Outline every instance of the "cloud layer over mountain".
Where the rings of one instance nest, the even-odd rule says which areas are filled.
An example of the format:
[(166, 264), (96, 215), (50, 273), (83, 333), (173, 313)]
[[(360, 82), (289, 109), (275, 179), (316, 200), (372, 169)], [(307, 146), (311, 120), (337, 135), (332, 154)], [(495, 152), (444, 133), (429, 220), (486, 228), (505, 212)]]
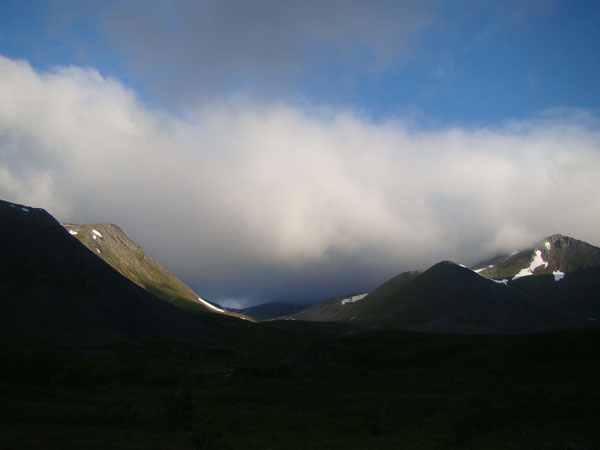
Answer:
[(216, 300), (319, 299), (332, 295), (369, 289), (402, 270), (427, 266), (448, 257), (468, 264), (492, 251), (513, 249), (556, 231), (600, 244), (600, 211), (600, 123), (596, 115), (586, 110), (553, 110), (527, 120), (509, 121), (493, 128), (423, 128), (406, 116), (374, 120), (355, 111), (233, 98), (203, 104), (182, 117), (146, 108), (132, 91), (117, 80), (103, 77), (91, 68), (60, 67), (46, 73), (33, 70), (27, 62), (0, 57), (0, 197), (45, 208), (64, 222), (110, 222), (120, 224), (132, 239), (201, 294)]

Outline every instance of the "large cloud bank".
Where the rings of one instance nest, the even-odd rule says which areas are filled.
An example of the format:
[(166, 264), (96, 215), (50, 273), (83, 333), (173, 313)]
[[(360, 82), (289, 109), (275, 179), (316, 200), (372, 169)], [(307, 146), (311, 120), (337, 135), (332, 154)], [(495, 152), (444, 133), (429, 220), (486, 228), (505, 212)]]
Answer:
[(587, 111), (552, 111), (528, 120), (509, 122), (495, 128), (429, 130), (397, 117), (375, 122), (355, 112), (231, 99), (202, 106), (182, 118), (146, 108), (127, 87), (88, 68), (64, 67), (48, 72), (36, 72), (25, 62), (0, 57), (0, 198), (46, 208), (63, 222), (112, 222), (121, 225), (129, 236), (203, 295), (219, 300), (312, 299), (369, 289), (404, 269), (421, 268), (445, 258), (470, 263), (495, 251), (512, 249), (557, 231), (600, 244), (600, 127), (597, 117)]

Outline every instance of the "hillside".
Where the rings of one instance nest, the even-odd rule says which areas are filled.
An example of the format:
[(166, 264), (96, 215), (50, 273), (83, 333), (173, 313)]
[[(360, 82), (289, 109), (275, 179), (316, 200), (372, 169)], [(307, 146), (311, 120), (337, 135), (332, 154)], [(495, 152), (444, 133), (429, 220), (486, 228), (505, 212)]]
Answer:
[(510, 288), (503, 284), (486, 279), (457, 264), (449, 262), (440, 262), (416, 277), (400, 289), (392, 290), (386, 284), (372, 292), (371, 299), (389, 306), (390, 310), (383, 316), (371, 319), (375, 327), (436, 332), (491, 334), (507, 334), (536, 332), (553, 329), (570, 328), (579, 328), (590, 326), (587, 320), (546, 304), (536, 298)]
[(482, 262), (472, 270), (452, 262), (442, 262), (423, 272), (415, 271), (403, 273), (385, 283), (367, 295), (353, 302), (338, 298), (311, 307), (299, 313), (281, 318), (287, 320), (338, 321), (375, 328), (415, 331), (486, 334), (504, 334), (527, 333), (558, 329), (597, 327), (600, 316), (600, 302), (597, 297), (600, 290), (600, 249), (582, 241), (559, 235), (553, 235), (531, 248), (508, 255), (502, 255)]
[(501, 280), (513, 289), (541, 299), (547, 303), (594, 320), (600, 319), (600, 301), (598, 301), (600, 289), (600, 249), (583, 241), (559, 234), (555, 234), (539, 242), (530, 248), (507, 255), (501, 255), (473, 266), (476, 273), (492, 279)]
[(554, 322), (568, 328), (583, 326), (581, 317), (541, 303), (526, 292), (513, 288), (529, 280), (563, 288), (583, 274), (593, 292), (598, 279), (594, 266), (568, 273), (557, 282), (552, 274), (522, 277), (504, 285), (451, 262), (438, 263), (426, 271), (403, 273), (366, 296), (362, 294), (337, 298), (338, 311), (364, 312), (349, 322), (276, 321), (254, 324), (221, 315), (182, 310), (137, 286), (83, 246), (45, 211), (0, 201), (0, 240), (4, 254), (0, 266), (0, 357), (4, 364), (0, 376), (0, 447), (20, 449), (108, 448), (113, 449), (275, 448), (292, 443), (294, 448), (397, 449), (399, 441), (408, 449), (469, 448), (538, 448), (541, 441), (549, 450), (598, 448), (599, 394), (597, 384), (599, 330), (564, 331), (521, 336), (472, 336), (364, 329), (364, 325), (387, 328), (411, 325), (421, 330), (467, 332), (496, 333), (519, 332)]
[(268, 302), (241, 309), (226, 308), (229, 311), (239, 313), (260, 320), (270, 320), (282, 316), (297, 313), (307, 308), (309, 305), (279, 301), (281, 302)]
[(536, 243), (533, 247), (509, 254), (499, 255), (472, 266), (474, 271), (486, 277), (498, 280), (504, 279), (511, 281), (533, 275), (553, 275), (557, 278), (561, 278), (567, 273), (571, 273), (595, 267), (600, 267), (600, 248), (570, 237), (556, 234)]
[(0, 201), (0, 240), (3, 250), (0, 266), (0, 337), (40, 337), (76, 341), (103, 342), (127, 338), (153, 338), (210, 341), (203, 317), (209, 314), (188, 313), (158, 298), (131, 282), (91, 252), (72, 236), (45, 210)]
[(63, 224), (68, 232), (95, 254), (124, 276), (142, 288), (162, 299), (182, 308), (227, 315), (252, 320), (250, 317), (213, 307), (173, 274), (167, 270), (139, 246), (129, 239), (125, 233), (118, 226), (111, 224), (89, 224), (85, 225)]
[[(348, 322), (353, 321), (359, 317), (362, 323), (368, 322), (368, 318), (378, 317), (385, 314), (387, 310), (387, 306), (372, 298), (368, 293), (336, 297), (323, 302), (309, 307), (297, 313), (279, 317), (279, 319), (286, 320), (329, 321), (339, 321)], [(388, 281), (385, 289), (396, 289), (401, 287), (421, 272), (417, 271), (412, 271), (403, 273)], [(368, 298), (368, 301), (363, 301)]]

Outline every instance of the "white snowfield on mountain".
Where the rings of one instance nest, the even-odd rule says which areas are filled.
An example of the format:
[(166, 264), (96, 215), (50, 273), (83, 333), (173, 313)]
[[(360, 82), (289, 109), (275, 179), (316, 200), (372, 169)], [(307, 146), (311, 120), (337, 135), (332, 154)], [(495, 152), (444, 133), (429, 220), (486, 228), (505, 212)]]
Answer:
[(527, 276), (531, 276), (535, 270), (539, 267), (544, 266), (544, 268), (548, 268), (548, 262), (544, 261), (541, 250), (534, 250), (534, 256), (529, 266), (529, 267), (523, 269), (512, 278), (512, 280)]
[(494, 282), (498, 284), (501, 284), (508, 285), (508, 279), (497, 280), (495, 279), (489, 278), (481, 274), (480, 272), (488, 268), (490, 268), (494, 267), (494, 265), (490, 265), (482, 269), (471, 270), (480, 276), (486, 279)]
[(492, 268), (495, 266), (492, 264), (485, 267), (477, 269), (474, 269), (473, 271), (478, 274), (482, 271), (488, 269), (488, 268)]
[(202, 303), (204, 305), (216, 311), (223, 313), (225, 312), (224, 310), (217, 307), (208, 302), (200, 297), (198, 297), (198, 301)]
[(349, 297), (341, 301), (341, 304), (344, 305), (350, 303), (354, 303), (364, 298), (369, 294), (367, 293), (363, 293), (365, 294), (361, 294)]

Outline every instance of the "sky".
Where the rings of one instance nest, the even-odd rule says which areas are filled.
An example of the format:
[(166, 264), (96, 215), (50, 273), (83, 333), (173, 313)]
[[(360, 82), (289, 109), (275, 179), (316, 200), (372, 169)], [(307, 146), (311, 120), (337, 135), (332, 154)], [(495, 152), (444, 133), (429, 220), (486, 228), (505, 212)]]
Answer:
[(63, 223), (116, 223), (139, 245), (206, 299), (234, 307), (275, 300), (314, 302), (335, 296), (369, 291), (401, 271), (426, 268), (445, 258), (470, 265), (497, 252), (511, 251), (558, 232), (600, 245), (600, 3), (583, 1), (320, 1), (25, 1), (7, 0), (0, 3), (0, 198), (46, 209)]

